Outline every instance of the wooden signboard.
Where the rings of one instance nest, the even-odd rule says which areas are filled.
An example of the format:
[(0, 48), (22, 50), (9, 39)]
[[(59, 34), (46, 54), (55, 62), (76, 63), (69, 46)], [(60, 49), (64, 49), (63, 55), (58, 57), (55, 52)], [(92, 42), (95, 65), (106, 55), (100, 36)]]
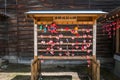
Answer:
[[(106, 12), (98, 11), (28, 11), (30, 12), (26, 12), (28, 18), (29, 17), (30, 17), (34, 19), (34, 56), (39, 56), (40, 59), (87, 59), (86, 55), (87, 56), (89, 56), (90, 60), (92, 57), (90, 56), (96, 55), (96, 19), (100, 16)], [(53, 31), (51, 30), (54, 29)]]

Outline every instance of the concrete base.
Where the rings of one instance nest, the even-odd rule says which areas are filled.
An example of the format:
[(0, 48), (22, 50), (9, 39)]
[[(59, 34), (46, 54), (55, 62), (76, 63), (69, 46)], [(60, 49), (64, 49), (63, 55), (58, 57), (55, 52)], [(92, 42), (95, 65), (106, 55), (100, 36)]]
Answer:
[(79, 78), (79, 77), (77, 73), (78, 72), (42, 72), (42, 76), (72, 76), (72, 80), (82, 80), (80, 79)]
[(115, 63), (114, 72), (119, 78), (120, 76), (120, 56), (118, 55), (114, 55)]
[(117, 61), (116, 59), (115, 64), (114, 72), (119, 78), (120, 76), (120, 61)]
[(5, 59), (9, 61), (9, 63), (18, 63), (18, 57), (16, 56), (4, 56), (3, 59)]

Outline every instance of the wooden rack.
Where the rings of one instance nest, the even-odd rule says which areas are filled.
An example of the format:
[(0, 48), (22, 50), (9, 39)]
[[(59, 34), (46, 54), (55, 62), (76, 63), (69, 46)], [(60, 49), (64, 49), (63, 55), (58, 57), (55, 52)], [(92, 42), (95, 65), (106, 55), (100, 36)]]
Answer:
[[(98, 73), (95, 72), (95, 70), (91, 72), (93, 74), (92, 77), (93, 80), (100, 80), (100, 76), (99, 72), (100, 66), (95, 66), (97, 65), (96, 56), (96, 28), (97, 22), (96, 24), (96, 19), (103, 14), (105, 14), (105, 12), (97, 11), (44, 11), (46, 12), (42, 11), (30, 11), (25, 13), (27, 14), (27, 17), (29, 17), (33, 18), (34, 22), (34, 60), (39, 59), (55, 59), (59, 60), (70, 59), (83, 59), (85, 60), (89, 58), (91, 61), (95, 62), (95, 64), (91, 64), (92, 68), (96, 69), (94, 68), (98, 67), (97, 68)], [(59, 36), (55, 34), (56, 35), (48, 36), (50, 33), (49, 34), (44, 33), (42, 36), (42, 34), (41, 30), (39, 30), (38, 26), (42, 24), (43, 25), (48, 24), (52, 24), (50, 23), (55, 22), (59, 25), (66, 25), (67, 23), (67, 27), (69, 25), (76, 25), (74, 24), (78, 25), (82, 24), (83, 25), (91, 25), (93, 26), (89, 27), (90, 32), (93, 32), (87, 36), (83, 36), (84, 33), (83, 34), (78, 36), (72, 35), (69, 32), (68, 35), (63, 35), (63, 36), (59, 38), (61, 39), (65, 39), (72, 38), (74, 36), (74, 38), (79, 40), (80, 39), (92, 39), (92, 42), (89, 44), (92, 44), (92, 49), (91, 47), (88, 49), (86, 50), (91, 50), (92, 52), (91, 56), (87, 54), (86, 53), (86, 57), (81, 55), (82, 56), (76, 55), (78, 56), (57, 56), (59, 55), (49, 56), (44, 55), (40, 56), (39, 57), (38, 52), (45, 52), (48, 50), (44, 49), (40, 49), (40, 47), (38, 45), (44, 46), (42, 45), (50, 45), (46, 43), (45, 44), (41, 44), (39, 39), (49, 39), (47, 40), (53, 39), (57, 39), (55, 38)], [(53, 50), (57, 52), (62, 51), (72, 51), (72, 50), (67, 49), (69, 48), (68, 45), (70, 45), (71, 47), (72, 42), (64, 41), (63, 44), (58, 45), (61, 46), (67, 46), (67, 48), (62, 50)], [(36, 76), (37, 74), (33, 72), (32, 72), (31, 76), (31, 80), (36, 80), (37, 77)], [(59, 28), (59, 29), (56, 30), (61, 33), (66, 31), (67, 32), (73, 30), (71, 29), (67, 30), (67, 31), (64, 29)], [(86, 32), (87, 28), (85, 29), (78, 29), (78, 33), (80, 32)], [(80, 53), (84, 50), (79, 49), (78, 51), (77, 49), (73, 51), (78, 52)], [(78, 45), (84, 44), (85, 46), (85, 43), (78, 42), (80, 43)], [(35, 66), (33, 63), (32, 65), (32, 71), (34, 67)], [(44, 34), (45, 34), (47, 35), (45, 36)], [(37, 66), (39, 66), (40, 65), (36, 65)], [(84, 51), (86, 51), (85, 49)]]

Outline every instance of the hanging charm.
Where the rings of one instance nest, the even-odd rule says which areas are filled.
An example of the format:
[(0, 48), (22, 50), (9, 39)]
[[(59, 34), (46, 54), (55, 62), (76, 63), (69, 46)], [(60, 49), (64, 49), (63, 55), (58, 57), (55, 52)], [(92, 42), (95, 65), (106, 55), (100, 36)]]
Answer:
[(39, 28), (42, 32), (43, 26), (44, 25), (41, 25), (40, 24)]
[(44, 33), (48, 32), (47, 31), (46, 26), (44, 29)]
[(74, 29), (74, 34), (78, 34), (78, 27), (77, 25)]
[(50, 31), (52, 33), (58, 33), (57, 30), (57, 25), (54, 23), (53, 23), (49, 26), (48, 31)]
[(69, 29), (69, 27), (66, 27), (65, 30), (68, 31)]
[(63, 34), (61, 34), (60, 33), (59, 38), (63, 38)]
[(46, 24), (43, 30), (44, 30), (44, 33), (48, 32), (47, 31), (47, 26)]

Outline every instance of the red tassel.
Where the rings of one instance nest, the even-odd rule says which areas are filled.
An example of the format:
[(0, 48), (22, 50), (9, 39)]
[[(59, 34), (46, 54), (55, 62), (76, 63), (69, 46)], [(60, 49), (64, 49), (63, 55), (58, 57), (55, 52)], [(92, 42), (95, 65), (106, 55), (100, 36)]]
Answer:
[(69, 29), (70, 28), (66, 27), (65, 30), (68, 31)]
[(79, 35), (81, 34), (76, 34), (77, 37), (81, 36)]
[(73, 30), (71, 30), (71, 33), (74, 34), (76, 32)]

